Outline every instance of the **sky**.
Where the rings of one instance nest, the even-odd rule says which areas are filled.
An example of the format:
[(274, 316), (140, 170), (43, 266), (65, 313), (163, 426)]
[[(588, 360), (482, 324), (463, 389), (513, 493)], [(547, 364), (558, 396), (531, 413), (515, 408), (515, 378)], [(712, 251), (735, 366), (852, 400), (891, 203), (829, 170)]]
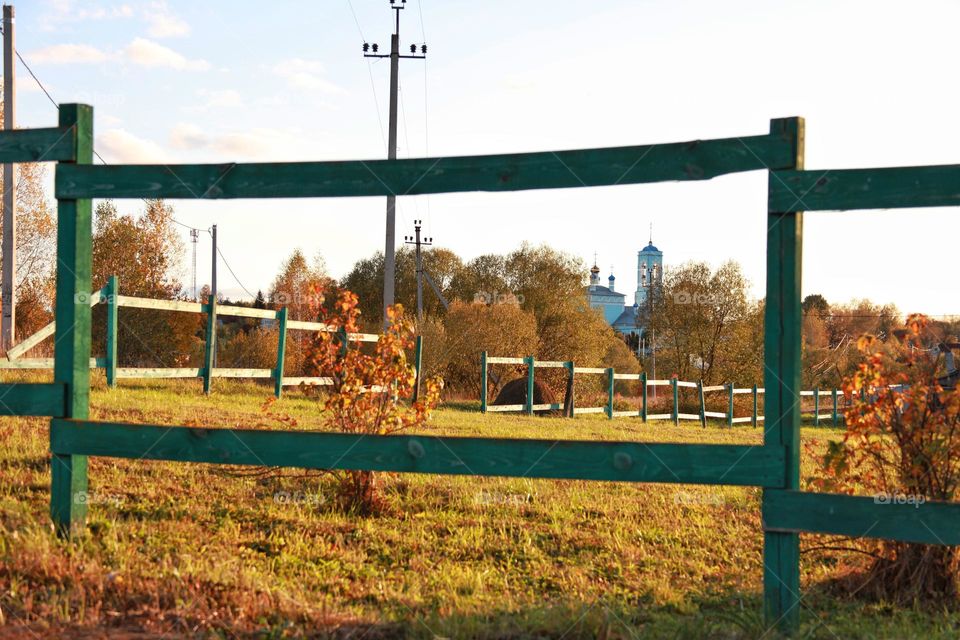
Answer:
[[(770, 118), (799, 115), (806, 119), (806, 169), (827, 169), (957, 163), (960, 158), (960, 84), (955, 82), (956, 36), (960, 5), (949, 2), (594, 1), (410, 0), (401, 14), (401, 48), (426, 42), (428, 60), (401, 60), (398, 157), (483, 154), (658, 143), (767, 133)], [(385, 158), (390, 61), (362, 58), (364, 40), (388, 49), (393, 17), (388, 0), (248, 3), (225, 2), (33, 0), (16, 4), (16, 46), (56, 101), (94, 104), (96, 149), (108, 163), (172, 163)], [(668, 267), (693, 260), (718, 265), (732, 258), (742, 265), (756, 297), (764, 296), (766, 172), (753, 172), (694, 182), (487, 194), (472, 193), (399, 198), (398, 241), (422, 218), (426, 235), (465, 258), (513, 250), (523, 242), (544, 243), (579, 256), (588, 268), (596, 254), (604, 281), (612, 269), (619, 290), (631, 294), (636, 286), (636, 253), (648, 243), (649, 227)], [(839, 303), (863, 297), (896, 304), (902, 311), (960, 315), (955, 289), (958, 211), (939, 209), (810, 213), (805, 215), (803, 290)], [(332, 276), (343, 276), (357, 260), (384, 248), (385, 198), (171, 201), (178, 221), (204, 230), (217, 223), (221, 250), (236, 278), (220, 263), (221, 291), (234, 298), (265, 289), (294, 248), (323, 257)], [(21, 64), (18, 73), (18, 126), (53, 126), (57, 112)], [(209, 282), (210, 236), (200, 233), (197, 283)], [(137, 213), (142, 202), (118, 201), (121, 212)], [(182, 278), (189, 288), (189, 243)]]

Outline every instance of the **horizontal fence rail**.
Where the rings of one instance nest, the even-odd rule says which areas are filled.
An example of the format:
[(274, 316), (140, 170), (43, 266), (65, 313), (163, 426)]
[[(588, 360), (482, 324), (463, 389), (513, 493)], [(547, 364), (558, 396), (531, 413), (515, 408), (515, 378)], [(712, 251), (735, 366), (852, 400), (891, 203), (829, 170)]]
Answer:
[(769, 207), (771, 211), (787, 211), (794, 209), (808, 211), (938, 207), (960, 205), (960, 165), (927, 166), (819, 171), (777, 171), (772, 174), (769, 183)]
[(0, 387), (0, 416), (39, 416), (62, 417), (66, 415), (66, 385), (59, 383), (2, 383)]
[(960, 503), (931, 502), (916, 496), (880, 495), (871, 497), (778, 490), (765, 491), (762, 503), (762, 516), (764, 531), (805, 532), (857, 537), (867, 537), (937, 545), (960, 545)]
[(791, 142), (775, 134), (639, 146), (492, 155), (411, 159), (324, 162), (195, 164), (191, 165), (59, 165), (54, 185), (57, 199), (90, 198), (146, 198), (185, 199), (336, 197), (411, 195), (473, 191), (505, 191), (566, 188), (673, 181), (702, 180), (730, 173), (791, 167)]
[[(108, 338), (107, 358), (90, 358), (89, 368), (106, 370), (108, 386), (113, 387), (118, 379), (158, 379), (201, 378), (207, 381), (216, 378), (274, 379), (281, 382), (275, 385), (275, 394), (279, 397), (284, 386), (315, 385), (321, 386), (334, 384), (331, 377), (284, 377), (279, 365), (283, 359), (282, 350), (278, 350), (278, 366), (271, 369), (208, 367), (118, 367), (116, 361), (117, 321), (109, 315), (122, 308), (209, 314), (211, 304), (184, 300), (155, 299), (116, 294), (117, 281), (112, 277), (106, 287), (89, 295), (90, 305), (106, 304), (108, 308)], [(52, 322), (8, 350), (6, 359), (0, 359), (0, 370), (45, 370), (54, 369), (54, 358), (23, 358), (22, 355), (56, 333), (56, 323)], [(216, 304), (216, 316), (249, 318), (279, 322), (284, 309), (276, 310)], [(330, 325), (318, 322), (286, 320), (282, 331), (296, 330), (333, 332), (335, 328)], [(347, 339), (354, 342), (378, 342), (379, 334), (347, 333)], [(375, 386), (368, 391), (379, 390)], [(550, 362), (540, 366), (551, 366)], [(279, 343), (285, 346), (285, 339)]]
[(772, 487), (782, 486), (783, 448), (740, 445), (699, 445), (679, 444), (421, 436), (386, 436), (355, 434), (179, 427), (56, 419), (51, 422), (51, 450), (55, 453), (151, 460), (306, 468), (534, 478), (708, 484)]
[(0, 141), (0, 163), (21, 163), (36, 162), (69, 161), (75, 159), (76, 127), (57, 127), (55, 128), (46, 128), (11, 130), (5, 130)]

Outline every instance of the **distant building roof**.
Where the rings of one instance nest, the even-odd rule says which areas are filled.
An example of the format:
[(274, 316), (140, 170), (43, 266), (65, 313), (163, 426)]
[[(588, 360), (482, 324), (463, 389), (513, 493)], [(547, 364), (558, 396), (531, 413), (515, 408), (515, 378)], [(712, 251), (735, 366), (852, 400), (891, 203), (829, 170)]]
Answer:
[(641, 250), (641, 253), (648, 252), (661, 252), (652, 244), (651, 240), (648, 245)]
[(620, 297), (624, 299), (626, 294), (615, 291), (603, 286), (599, 285), (589, 285), (586, 289), (589, 294), (606, 295), (611, 295)]
[(623, 312), (618, 317), (612, 325), (616, 327), (621, 326), (627, 326), (632, 328), (636, 327), (637, 307), (634, 305), (625, 308)]

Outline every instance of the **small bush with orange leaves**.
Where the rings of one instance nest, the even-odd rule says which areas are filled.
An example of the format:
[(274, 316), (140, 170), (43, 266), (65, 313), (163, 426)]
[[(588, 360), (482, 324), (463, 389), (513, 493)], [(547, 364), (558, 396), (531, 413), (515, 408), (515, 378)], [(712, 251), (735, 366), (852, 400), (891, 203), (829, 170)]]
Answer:
[[(940, 360), (930, 346), (939, 342), (931, 335), (928, 319), (920, 315), (909, 316), (902, 340), (882, 342), (872, 336), (864, 336), (857, 342), (863, 358), (854, 375), (844, 382), (844, 392), (855, 400), (845, 414), (846, 430), (842, 441), (831, 443), (822, 461), (821, 476), (812, 482), (818, 488), (846, 493), (870, 491), (881, 501), (908, 499), (919, 505), (928, 500), (955, 501), (960, 487), (960, 389), (944, 389), (938, 379)], [(877, 540), (866, 552), (875, 558), (866, 574), (854, 581), (856, 590), (887, 601), (907, 602), (956, 601), (960, 592), (959, 557), (958, 548)]]
[[(333, 429), (352, 434), (387, 435), (424, 424), (439, 401), (443, 383), (438, 377), (425, 380), (416, 401), (410, 401), (416, 382), (415, 367), (407, 360), (407, 353), (413, 349), (415, 340), (413, 324), (407, 319), (400, 304), (388, 309), (388, 327), (374, 344), (364, 343), (351, 338), (360, 331), (360, 312), (357, 295), (345, 290), (339, 292), (337, 299), (332, 305), (325, 305), (321, 291), (314, 298), (316, 316), (329, 327), (329, 331), (319, 333), (307, 349), (305, 365), (308, 375), (327, 377), (332, 381), (316, 395), (323, 403), (326, 423)], [(366, 471), (335, 472), (340, 481), (339, 501), (344, 508), (363, 513), (375, 512), (382, 503), (375, 475)]]

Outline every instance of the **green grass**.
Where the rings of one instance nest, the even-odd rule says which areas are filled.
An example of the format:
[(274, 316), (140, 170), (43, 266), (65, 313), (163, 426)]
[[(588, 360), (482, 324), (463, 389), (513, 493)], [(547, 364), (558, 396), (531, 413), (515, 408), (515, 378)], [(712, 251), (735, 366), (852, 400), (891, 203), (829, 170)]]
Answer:
[[(8, 418), (0, 422), (0, 603), (4, 629), (23, 636), (27, 627), (40, 635), (116, 632), (235, 637), (472, 638), (771, 638), (762, 622), (760, 596), (762, 571), (759, 490), (739, 488), (381, 474), (388, 507), (382, 515), (364, 518), (337, 511), (327, 498), (333, 479), (289, 470), (282, 474), (240, 468), (104, 459), (91, 459), (89, 533), (75, 541), (54, 537), (47, 517), (49, 482), (47, 427), (45, 420)], [(247, 428), (287, 428), (260, 409), (271, 388), (250, 383), (217, 380), (213, 397), (202, 397), (199, 381), (127, 383), (109, 392), (98, 379), (92, 395), (92, 419)], [(861, 566), (857, 556), (812, 551), (803, 556), (803, 638), (956, 638), (960, 632), (960, 616), (836, 598), (828, 593), (825, 582)], [(761, 430), (743, 426), (655, 423), (587, 416), (572, 419), (480, 414), (475, 403), (459, 403), (437, 411), (425, 434), (760, 444)], [(296, 418), (298, 430), (324, 428), (315, 403), (294, 390), (269, 410)], [(816, 449), (838, 433), (828, 428), (804, 428), (804, 440)], [(804, 536), (804, 548), (821, 542)]]

